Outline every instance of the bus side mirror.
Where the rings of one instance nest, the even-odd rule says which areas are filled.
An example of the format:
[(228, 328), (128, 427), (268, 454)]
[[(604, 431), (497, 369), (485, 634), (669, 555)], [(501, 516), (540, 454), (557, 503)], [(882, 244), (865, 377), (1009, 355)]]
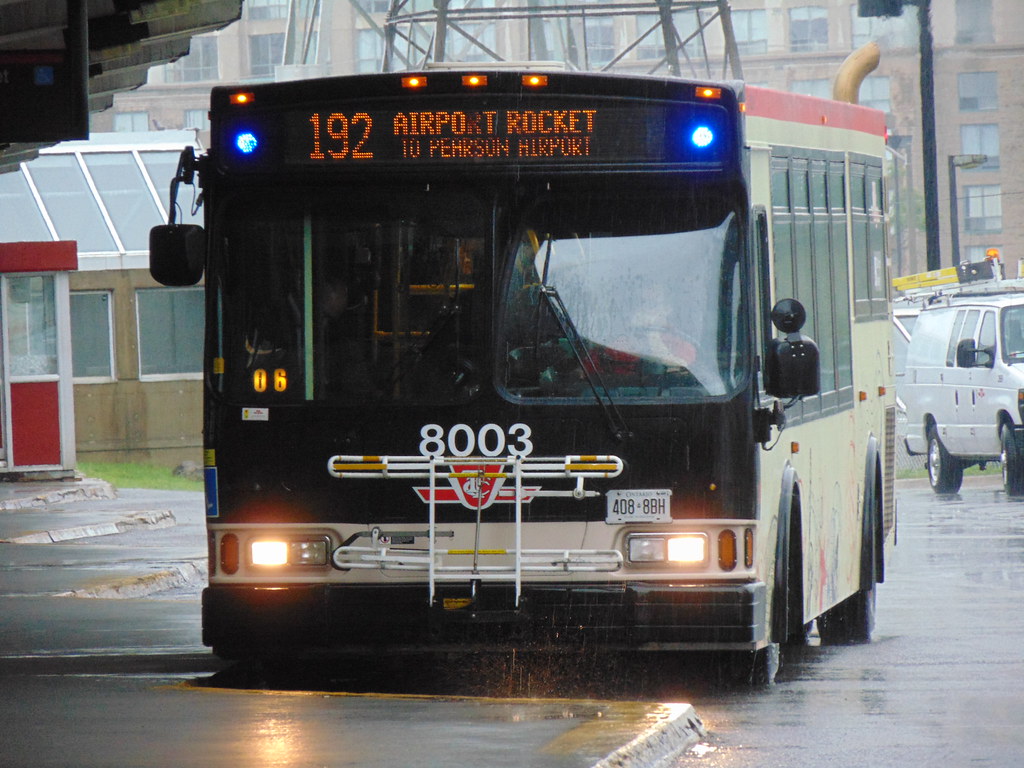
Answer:
[(767, 357), (765, 383), (767, 393), (775, 397), (790, 398), (817, 394), (820, 389), (820, 369), (818, 348), (813, 340), (799, 333), (806, 319), (806, 312), (800, 302), (794, 299), (783, 299), (776, 304), (771, 313), (772, 322), (778, 330), (786, 334), (785, 339), (775, 338), (770, 343)]
[(150, 232), (150, 273), (157, 282), (169, 286), (183, 286), (194, 285), (202, 278), (205, 261), (205, 234), (202, 226), (187, 224), (167, 224), (153, 227)]

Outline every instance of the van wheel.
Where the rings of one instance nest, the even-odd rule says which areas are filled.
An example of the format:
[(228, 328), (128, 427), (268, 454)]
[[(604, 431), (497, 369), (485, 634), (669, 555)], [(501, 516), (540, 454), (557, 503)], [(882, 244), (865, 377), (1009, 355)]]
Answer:
[(930, 428), (928, 435), (927, 469), (931, 486), (936, 493), (955, 493), (961, 488), (963, 475), (963, 463), (957, 458), (948, 453), (934, 428)]
[(1002, 475), (1004, 487), (1008, 495), (1015, 496), (1024, 495), (1024, 453), (1021, 449), (1020, 443), (1010, 426), (1004, 425), (1000, 431)]

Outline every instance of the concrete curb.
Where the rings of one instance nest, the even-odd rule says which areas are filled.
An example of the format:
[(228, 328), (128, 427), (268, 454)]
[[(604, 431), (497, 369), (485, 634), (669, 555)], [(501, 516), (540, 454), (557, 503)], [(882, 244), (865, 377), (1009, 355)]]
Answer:
[(595, 764), (592, 768), (668, 768), (669, 764), (684, 751), (706, 736), (701, 720), (692, 706), (687, 704), (681, 706), (678, 712), (674, 712), (672, 716), (653, 725), (628, 743), (614, 751)]
[(35, 532), (7, 539), (0, 539), (0, 543), (27, 544), (46, 544), (121, 533), (140, 528), (156, 529), (170, 527), (178, 523), (171, 510), (155, 510), (134, 513), (116, 521)]
[(101, 585), (55, 594), (56, 597), (123, 599), (144, 597), (156, 593), (187, 586), (200, 582), (206, 582), (208, 571), (206, 558), (183, 562), (165, 570), (149, 573), (141, 576), (124, 578)]
[(110, 484), (103, 481), (90, 479), (83, 482), (69, 483), (59, 488), (34, 495), (0, 499), (0, 511), (12, 511), (45, 506), (67, 502), (94, 499), (113, 499), (118, 497), (116, 491)]

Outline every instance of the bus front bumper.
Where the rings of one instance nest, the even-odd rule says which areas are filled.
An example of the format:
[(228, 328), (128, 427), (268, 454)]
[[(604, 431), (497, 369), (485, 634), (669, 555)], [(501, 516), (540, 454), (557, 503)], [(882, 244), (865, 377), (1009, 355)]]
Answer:
[(417, 651), (522, 648), (573, 650), (582, 646), (620, 650), (753, 650), (767, 644), (765, 584), (755, 583), (661, 584), (524, 584), (518, 609), (510, 586), (481, 585), (472, 601), (466, 588), (439, 587), (434, 606), (428, 606), (424, 585), (282, 586), (267, 587), (215, 585), (203, 590), (203, 641), (222, 656), (241, 656), (271, 653)]

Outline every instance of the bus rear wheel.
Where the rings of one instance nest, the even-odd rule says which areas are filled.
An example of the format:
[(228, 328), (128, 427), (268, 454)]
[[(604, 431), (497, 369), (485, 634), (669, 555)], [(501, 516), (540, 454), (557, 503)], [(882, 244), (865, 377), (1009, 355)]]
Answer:
[(826, 644), (845, 644), (870, 642), (875, 620), (876, 592), (874, 587), (858, 592), (827, 611), (817, 619), (820, 640)]
[(928, 433), (927, 467), (930, 485), (936, 493), (955, 493), (961, 488), (963, 475), (963, 464), (961, 460), (951, 455), (945, 448), (933, 426)]

